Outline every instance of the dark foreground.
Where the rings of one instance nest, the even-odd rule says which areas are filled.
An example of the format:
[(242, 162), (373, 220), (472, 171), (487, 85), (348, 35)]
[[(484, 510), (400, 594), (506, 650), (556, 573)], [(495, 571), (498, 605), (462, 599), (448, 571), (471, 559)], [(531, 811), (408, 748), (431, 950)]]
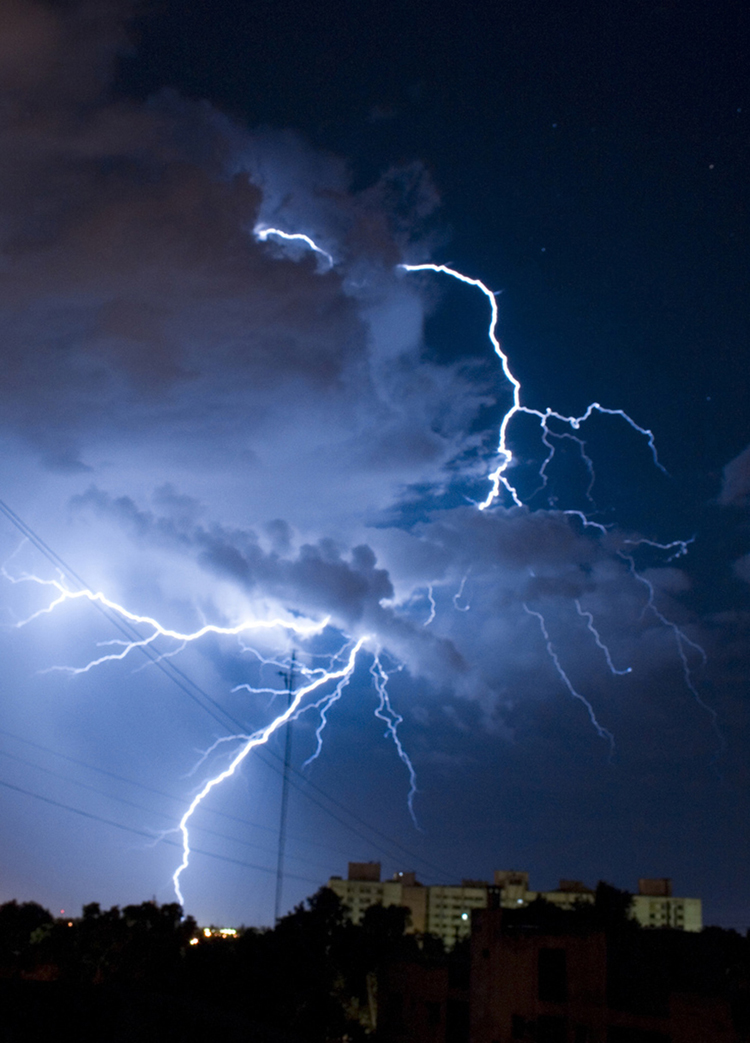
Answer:
[(241, 1040), (256, 1043), (300, 1043), (293, 1037), (276, 1033), (267, 1026), (261, 1026), (240, 1014), (177, 997), (107, 986), (74, 986), (57, 982), (17, 981), (0, 981), (0, 1040), (4, 1043), (24, 1043), (68, 1037), (79, 1043), (187, 1043), (219, 1039), (228, 1043)]

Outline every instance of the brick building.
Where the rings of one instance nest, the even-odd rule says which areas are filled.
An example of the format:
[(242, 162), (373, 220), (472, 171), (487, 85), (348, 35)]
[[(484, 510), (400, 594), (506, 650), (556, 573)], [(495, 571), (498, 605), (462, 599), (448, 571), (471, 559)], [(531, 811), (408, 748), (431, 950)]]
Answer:
[[(747, 1043), (749, 1036), (735, 1026), (725, 984), (712, 978), (709, 950), (699, 936), (673, 931), (643, 931), (634, 927), (607, 935), (600, 931), (547, 933), (504, 909), (475, 911), (469, 952), (456, 950), (443, 960), (392, 964), (379, 979), (377, 1030), (380, 1043), (655, 1043)], [(674, 960), (676, 949), (682, 959)]]

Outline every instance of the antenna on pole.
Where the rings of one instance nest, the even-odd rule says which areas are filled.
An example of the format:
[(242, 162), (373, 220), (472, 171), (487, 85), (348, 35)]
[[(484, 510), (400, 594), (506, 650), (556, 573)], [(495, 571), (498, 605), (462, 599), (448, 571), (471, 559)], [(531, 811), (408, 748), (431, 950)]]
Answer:
[[(278, 923), (280, 916), (282, 892), (288, 798), (288, 785), (292, 738), (292, 723), (289, 719), (286, 724), (284, 767), (282, 785), (279, 835), (276, 878), (274, 923)], [(289, 671), (279, 671), (279, 675), (283, 678), (288, 695), (287, 702), (287, 708), (292, 705), (295, 677), (296, 653), (293, 650)]]

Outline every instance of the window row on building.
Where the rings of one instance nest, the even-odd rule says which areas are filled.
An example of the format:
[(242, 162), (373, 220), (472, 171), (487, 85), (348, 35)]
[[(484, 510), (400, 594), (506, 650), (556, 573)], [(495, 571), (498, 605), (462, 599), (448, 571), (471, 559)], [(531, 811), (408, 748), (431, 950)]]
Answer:
[[(381, 867), (377, 862), (350, 862), (347, 880), (331, 876), (327, 885), (347, 907), (351, 921), (358, 925), (370, 905), (403, 906), (410, 910), (410, 931), (420, 934), (427, 933), (440, 937), (449, 948), (470, 934), (472, 910), (490, 908), (518, 908), (540, 897), (563, 908), (569, 909), (579, 902), (593, 902), (596, 893), (578, 880), (560, 880), (558, 889), (538, 892), (529, 890), (529, 874), (525, 871), (495, 870), (493, 882), (465, 880), (459, 885), (421, 885), (413, 872), (397, 872), (391, 880), (380, 881)], [(702, 907), (700, 898), (684, 898), (672, 896), (671, 880), (641, 878), (637, 894), (633, 896), (631, 915), (643, 927), (668, 927), (699, 932), (702, 928)]]

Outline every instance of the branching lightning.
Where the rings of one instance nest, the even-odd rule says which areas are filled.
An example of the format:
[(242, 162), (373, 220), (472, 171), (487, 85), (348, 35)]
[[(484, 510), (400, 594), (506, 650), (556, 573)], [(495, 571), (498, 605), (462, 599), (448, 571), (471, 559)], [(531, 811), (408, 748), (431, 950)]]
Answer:
[(540, 485), (531, 493), (530, 499), (547, 487), (548, 479), (547, 469), (552, 462), (556, 452), (556, 446), (550, 441), (551, 437), (559, 441), (571, 441), (577, 445), (579, 454), (586, 468), (589, 478), (588, 484), (584, 494), (589, 503), (593, 506), (592, 492), (595, 481), (595, 475), (593, 462), (586, 452), (585, 441), (569, 432), (551, 432), (546, 426), (545, 420), (540, 420), (540, 426), (542, 430), (542, 441), (549, 451), (539, 470), (539, 474), (542, 480)]
[(585, 706), (592, 724), (601, 738), (609, 742), (611, 751), (614, 751), (614, 736), (605, 728), (599, 722), (591, 704), (573, 685), (563, 667), (553, 645), (542, 614), (530, 608), (524, 603), (523, 608), (528, 614), (537, 618), (543, 636), (546, 643), (546, 650), (554, 665), (558, 674), (571, 695)]
[[(318, 710), (320, 722), (316, 730), (316, 748), (306, 764), (316, 759), (322, 748), (322, 737), (330, 708), (337, 702), (352, 679), (360, 651), (372, 639), (368, 634), (354, 640), (349, 638), (341, 649), (327, 658), (329, 667), (309, 667), (299, 663), (298, 669), (306, 682), (295, 691), (289, 706), (266, 726), (250, 734), (237, 734), (218, 738), (201, 756), (190, 775), (224, 744), (240, 744), (227, 767), (207, 781), (193, 799), (177, 827), (182, 837), (183, 857), (173, 876), (174, 891), (180, 903), (185, 904), (179, 879), (189, 865), (190, 845), (188, 823), (205, 798), (216, 786), (232, 775), (253, 749), (265, 745), (278, 730), (307, 711)], [(2, 568), (3, 575), (12, 583), (31, 583), (53, 590), (55, 595), (50, 602), (11, 626), (21, 628), (69, 603), (82, 600), (105, 608), (130, 624), (150, 627), (151, 632), (146, 637), (129, 641), (118, 639), (99, 643), (120, 646), (120, 651), (100, 656), (81, 667), (55, 666), (41, 672), (56, 670), (79, 676), (108, 662), (121, 661), (136, 649), (148, 647), (159, 637), (179, 642), (177, 650), (153, 657), (155, 662), (210, 634), (241, 639), (252, 632), (282, 630), (304, 639), (321, 634), (331, 624), (328, 616), (319, 622), (282, 618), (245, 620), (232, 626), (205, 623), (195, 631), (185, 632), (167, 627), (151, 616), (133, 612), (101, 593), (85, 588), (71, 591), (62, 578), (49, 580), (26, 573), (16, 576), (8, 572), (7, 563)], [(374, 714), (387, 724), (387, 732), (409, 773), (410, 785), (407, 800), (410, 815), (417, 826), (413, 802), (417, 791), (415, 770), (399, 738), (398, 727), (403, 719), (392, 707), (387, 689), (388, 677), (378, 652), (374, 652), (370, 670), (379, 700)], [(231, 690), (275, 696), (282, 694), (277, 687), (242, 684)], [(252, 653), (262, 666), (285, 666), (280, 660), (265, 657), (258, 650), (241, 643), (242, 651)], [(314, 693), (331, 684), (335, 687), (316, 700), (308, 698)]]
[(180, 877), (189, 864), (190, 850), (188, 823), (195, 812), (207, 795), (222, 782), (233, 775), (238, 767), (254, 748), (265, 745), (273, 734), (294, 717), (308, 695), (328, 682), (350, 677), (354, 670), (359, 651), (369, 638), (364, 635), (353, 645), (344, 665), (337, 670), (326, 672), (296, 690), (288, 707), (268, 725), (245, 740), (226, 769), (207, 781), (203, 787), (193, 799), (180, 821), (178, 828), (182, 835), (183, 849), (183, 858), (173, 876), (175, 893), (180, 904), (184, 905), (184, 900), (180, 886)]
[[(303, 714), (312, 711), (317, 711), (320, 719), (315, 731), (316, 739), (316, 748), (303, 764), (305, 768), (319, 757), (322, 750), (324, 732), (328, 722), (328, 713), (333, 705), (338, 702), (352, 678), (352, 672), (345, 672), (338, 680), (333, 692), (324, 693), (317, 701), (307, 702), (292, 714), (291, 721), (295, 720)], [(311, 681), (325, 682), (332, 679), (334, 664), (347, 661), (354, 643), (349, 639), (342, 648), (328, 658), (329, 665), (328, 669), (318, 667), (312, 668), (298, 662), (295, 666), (301, 675)], [(271, 694), (275, 697), (284, 694), (279, 688), (257, 687), (244, 683), (232, 689), (233, 692), (243, 690), (253, 694)], [(273, 665), (285, 670), (286, 664), (272, 660), (267, 660), (259, 657), (263, 665)]]
[[(647, 546), (663, 552), (670, 552), (670, 555), (665, 560), (669, 562), (688, 554), (689, 548), (694, 541), (695, 537), (685, 540), (677, 540), (666, 543), (661, 543), (642, 537), (636, 540), (628, 539), (623, 541), (623, 546), (630, 546), (634, 547)], [(620, 554), (627, 561), (632, 561), (628, 556)]]
[(403, 722), (403, 717), (392, 708), (387, 688), (389, 677), (382, 664), (379, 654), (375, 653), (370, 669), (373, 680), (380, 699), (375, 715), (386, 724), (386, 735), (392, 739), (400, 758), (406, 767), (409, 774), (410, 787), (407, 799), (408, 808), (413, 822), (416, 828), (420, 828), (417, 821), (413, 804), (417, 791), (417, 782), (414, 767), (399, 738), (398, 727)]
[[(707, 662), (707, 654), (701, 645), (689, 638), (677, 624), (664, 615), (655, 603), (656, 593), (653, 585), (647, 577), (637, 571), (634, 559), (620, 551), (620, 556), (628, 563), (631, 573), (647, 590), (647, 598), (642, 615), (649, 611), (666, 628), (673, 634), (681, 664), (685, 685), (699, 706), (708, 714), (721, 748), (725, 747), (726, 740), (719, 725), (717, 712), (701, 696), (693, 678), (693, 672), (688, 657), (688, 650), (692, 650), (697, 655), (701, 665), (705, 666)], [(670, 549), (674, 546), (680, 546), (681, 540), (674, 544), (664, 545), (654, 544), (650, 541), (638, 541), (653, 546)], [(686, 553), (688, 540), (673, 557)]]
[(197, 641), (208, 634), (237, 637), (248, 632), (279, 629), (290, 631), (301, 637), (310, 637), (323, 632), (330, 623), (330, 616), (319, 622), (306, 622), (285, 618), (276, 618), (268, 620), (247, 620), (233, 626), (222, 626), (215, 624), (205, 624), (195, 631), (186, 633), (165, 627), (152, 617), (133, 612), (106, 597), (103, 593), (87, 589), (71, 590), (61, 580), (47, 580), (28, 574), (12, 578), (4, 568), (4, 575), (13, 582), (30, 582), (58, 590), (58, 595), (49, 604), (33, 613), (25, 619), (14, 623), (15, 628), (22, 628), (42, 616), (49, 614), (66, 602), (85, 600), (109, 609), (131, 624), (148, 626), (153, 632), (141, 640), (129, 641), (115, 639), (101, 644), (122, 646), (120, 652), (107, 654), (91, 661), (83, 667), (59, 666), (49, 667), (46, 672), (59, 671), (74, 675), (86, 673), (96, 667), (108, 662), (123, 660), (136, 649), (148, 646), (160, 637), (168, 638), (183, 644)]
[(318, 711), (320, 719), (315, 731), (316, 743), (316, 748), (303, 764), (303, 768), (309, 766), (322, 753), (323, 739), (323, 733), (328, 723), (328, 713), (331, 708), (342, 697), (344, 688), (348, 686), (351, 679), (351, 673), (338, 680), (333, 692), (326, 695), (310, 707)]
[[(655, 465), (663, 473), (668, 474), (658, 457), (653, 431), (636, 423), (623, 409), (612, 409), (593, 401), (581, 416), (567, 416), (548, 407), (541, 411), (522, 404), (520, 382), (511, 371), (509, 360), (497, 336), (499, 314), (496, 294), (480, 280), (472, 278), (448, 266), (431, 263), (398, 265), (405, 272), (427, 271), (445, 275), (480, 290), (490, 303), (490, 318), (487, 334), (494, 352), (500, 360), (503, 373), (512, 389), (512, 404), (503, 417), (500, 425), (498, 447), (499, 464), (489, 476), (490, 490), (484, 501), (476, 506), (485, 511), (499, 498), (502, 484), (516, 506), (523, 506), (523, 501), (507, 473), (515, 459), (508, 443), (510, 426), (516, 414), (524, 414), (538, 418), (542, 431), (542, 442), (549, 449), (540, 469), (541, 484), (535, 493), (547, 485), (547, 469), (555, 455), (555, 446), (550, 439), (571, 439), (577, 443), (580, 454), (589, 474), (589, 482), (585, 494), (590, 503), (595, 477), (593, 462), (586, 452), (584, 440), (573, 434), (595, 413), (621, 418), (636, 432), (646, 439)], [(705, 651), (655, 608), (653, 588), (635, 569), (631, 559), (621, 555), (626, 560), (630, 560), (633, 574), (650, 589), (648, 605), (657, 619), (674, 633), (687, 687), (697, 701), (711, 716), (714, 728), (723, 742), (715, 711), (702, 700), (693, 681), (687, 654), (688, 649), (695, 650), (705, 662)], [(612, 743), (612, 735), (600, 726), (588, 701), (574, 689), (563, 668), (548, 636), (542, 615), (525, 607), (527, 612), (537, 616), (546, 640), (548, 652), (559, 674), (571, 693), (585, 704), (597, 732)], [(687, 553), (691, 540), (677, 540), (665, 545), (646, 539), (625, 542), (635, 545), (647, 545), (662, 551), (671, 551), (670, 561)], [(615, 668), (610, 655), (593, 625), (593, 619), (576, 604), (580, 614), (588, 619), (588, 626), (614, 674), (628, 673)], [(578, 517), (585, 527), (594, 527), (604, 535), (607, 531), (605, 526), (588, 518), (582, 511), (566, 509), (565, 514)], [(552, 432), (548, 426), (552, 419), (570, 428), (569, 432)]]
[[(646, 438), (656, 466), (666, 474), (665, 469), (658, 459), (654, 436), (650, 430), (639, 425), (623, 410), (604, 407), (597, 402), (590, 404), (581, 416), (566, 416), (551, 409), (539, 410), (523, 405), (521, 401), (521, 384), (511, 371), (508, 357), (503, 350), (496, 333), (499, 315), (496, 295), (480, 280), (469, 277), (445, 265), (425, 263), (416, 265), (402, 264), (398, 267), (407, 272), (428, 271), (447, 275), (461, 282), (479, 289), (489, 300), (491, 313), (488, 329), (488, 337), (495, 353), (501, 361), (502, 370), (512, 389), (512, 404), (503, 417), (500, 425), (498, 449), (499, 464), (489, 477), (491, 487), (486, 499), (477, 506), (484, 511), (499, 497), (501, 484), (510, 495), (516, 507), (524, 504), (507, 473), (515, 458), (508, 442), (509, 427), (515, 415), (522, 414), (538, 417), (546, 439), (550, 434), (548, 423), (554, 419), (576, 431), (596, 412), (621, 418), (637, 432)], [(585, 461), (589, 461), (582, 449), (583, 443), (579, 441)], [(549, 449), (554, 449), (548, 441), (544, 441)], [(551, 453), (545, 462), (549, 462)]]
[(593, 636), (597, 646), (601, 649), (604, 654), (607, 664), (612, 674), (621, 676), (626, 675), (632, 672), (632, 668), (628, 667), (623, 669), (616, 668), (611, 657), (608, 647), (604, 644), (598, 631), (595, 626), (592, 613), (583, 610), (579, 600), (575, 598), (575, 603), (578, 614), (587, 621), (587, 628)]
[[(344, 645), (318, 668), (297, 664), (303, 683), (289, 695), (289, 705), (264, 727), (251, 733), (222, 736), (203, 754), (194, 771), (221, 747), (238, 745), (227, 766), (205, 782), (193, 798), (175, 830), (182, 836), (182, 859), (172, 878), (177, 899), (184, 904), (180, 878), (190, 864), (189, 822), (209, 794), (235, 773), (253, 750), (266, 744), (273, 735), (306, 712), (317, 712), (316, 745), (305, 766), (320, 756), (328, 715), (352, 681), (361, 651), (367, 644), (370, 658), (369, 671), (378, 699), (375, 715), (382, 723), (410, 777), (407, 805), (415, 827), (419, 828), (413, 804), (418, 791), (415, 769), (401, 742), (398, 729), (404, 718), (393, 709), (388, 690), (389, 674), (383, 663), (383, 651), (375, 634), (355, 638), (344, 635)], [(509, 474), (516, 461), (510, 445), (511, 426), (518, 415), (533, 417), (539, 422), (542, 443), (548, 451), (539, 469), (540, 484), (531, 497), (547, 487), (549, 470), (559, 444), (572, 441), (588, 474), (586, 498), (593, 507), (594, 466), (579, 430), (596, 413), (621, 419), (646, 441), (657, 469), (666, 472), (658, 457), (653, 431), (638, 424), (624, 411), (592, 402), (580, 416), (567, 416), (550, 408), (536, 409), (522, 403), (522, 385), (513, 373), (497, 334), (499, 314), (497, 296), (485, 283), (440, 263), (401, 264), (396, 267), (406, 273), (428, 272), (447, 276), (481, 292), (489, 303), (491, 313), (486, 334), (511, 390), (511, 404), (500, 421), (494, 470), (488, 475), (489, 492), (476, 506), (482, 512), (499, 503), (505, 493), (515, 507), (526, 505)], [(179, 653), (188, 645), (209, 635), (237, 638), (243, 651), (254, 656), (261, 666), (284, 668), (287, 664), (275, 658), (268, 658), (241, 640), (251, 634), (276, 631), (305, 640), (321, 634), (331, 625), (329, 616), (319, 621), (289, 617), (244, 620), (231, 626), (206, 622), (194, 631), (185, 632), (165, 626), (152, 616), (133, 612), (99, 592), (87, 588), (71, 589), (61, 571), (58, 579), (44, 579), (25, 573), (13, 577), (4, 566), (3, 575), (13, 583), (32, 583), (51, 589), (52, 601), (11, 625), (20, 629), (72, 602), (86, 601), (114, 614), (126, 623), (148, 629), (147, 636), (101, 642), (99, 647), (111, 649), (82, 666), (54, 666), (47, 669), (79, 676), (105, 664), (124, 661), (134, 650), (149, 648), (160, 638), (176, 643), (174, 648), (151, 657), (154, 662)], [(631, 553), (616, 551), (636, 578), (649, 592), (645, 609), (674, 634), (686, 684), (699, 705), (709, 714), (720, 737), (716, 713), (702, 700), (694, 682), (688, 655), (695, 653), (705, 662), (705, 651), (656, 607), (654, 586), (637, 571)], [(546, 649), (557, 673), (570, 695), (584, 706), (595, 732), (614, 749), (614, 735), (601, 725), (589, 700), (574, 687), (552, 642), (543, 614), (523, 604), (524, 611), (537, 619)], [(256, 240), (296, 244), (314, 253), (326, 272), (335, 266), (334, 258), (308, 235), (259, 224), (253, 229)], [(576, 608), (614, 675), (631, 674), (631, 668), (617, 668), (594, 623), (594, 617), (575, 600)], [(670, 561), (687, 553), (691, 540), (661, 544), (645, 539), (623, 541), (625, 546), (645, 545), (671, 554)], [(610, 528), (574, 509), (560, 512), (606, 537)], [(274, 697), (283, 694), (277, 687), (242, 684), (232, 690)], [(469, 574), (468, 570), (452, 598), (455, 609), (468, 613), (470, 605), (460, 603)], [(429, 626), (436, 618), (436, 602), (432, 584), (426, 588), (430, 611), (422, 626)]]

